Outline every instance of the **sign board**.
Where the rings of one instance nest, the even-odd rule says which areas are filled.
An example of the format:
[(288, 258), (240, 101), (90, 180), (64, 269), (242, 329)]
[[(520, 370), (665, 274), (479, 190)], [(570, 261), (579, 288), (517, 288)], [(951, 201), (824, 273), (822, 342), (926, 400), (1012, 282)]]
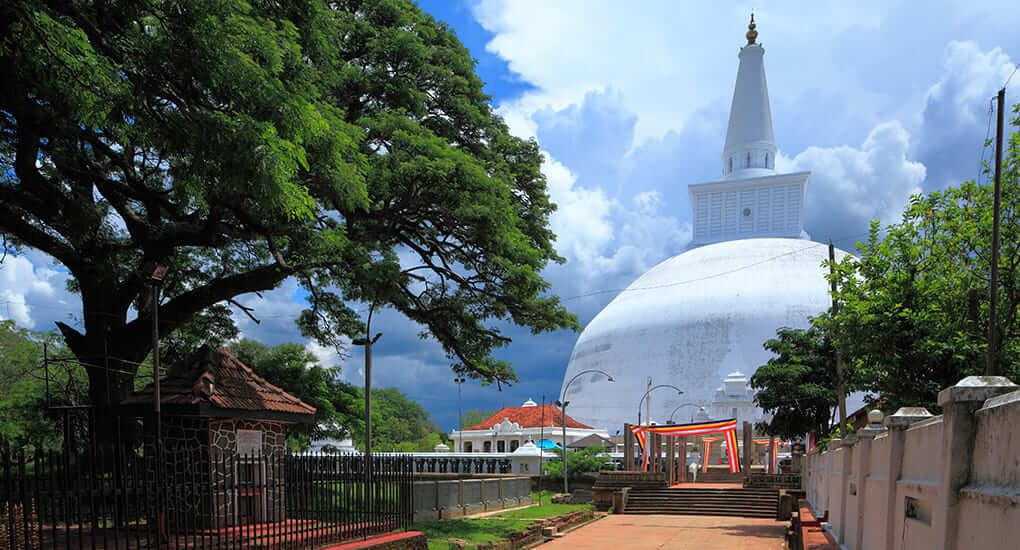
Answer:
[(262, 432), (258, 430), (236, 430), (236, 447), (238, 455), (242, 457), (251, 456), (258, 456), (261, 454), (262, 442)]

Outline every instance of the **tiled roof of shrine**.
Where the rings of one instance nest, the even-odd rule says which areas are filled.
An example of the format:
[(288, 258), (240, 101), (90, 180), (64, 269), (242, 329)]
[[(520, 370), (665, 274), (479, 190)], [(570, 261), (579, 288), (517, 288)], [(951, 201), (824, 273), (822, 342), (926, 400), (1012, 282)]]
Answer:
[[(172, 366), (165, 377), (160, 380), (160, 401), (162, 405), (210, 405), (214, 408), (251, 411), (268, 411), (281, 413), (313, 415), (316, 409), (257, 375), (246, 365), (225, 350), (213, 348), (207, 345), (201, 347), (189, 360)], [(139, 405), (151, 403), (153, 399), (153, 383), (133, 393), (123, 401), (123, 405)]]

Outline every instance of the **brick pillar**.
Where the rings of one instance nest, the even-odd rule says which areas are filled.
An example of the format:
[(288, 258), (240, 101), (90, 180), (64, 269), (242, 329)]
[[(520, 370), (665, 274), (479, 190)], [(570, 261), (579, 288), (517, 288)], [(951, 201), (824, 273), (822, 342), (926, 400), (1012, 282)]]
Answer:
[(969, 376), (954, 385), (939, 392), (938, 403), (943, 409), (943, 437), (942, 446), (943, 466), (939, 476), (939, 489), (933, 513), (932, 526), (935, 530), (935, 549), (940, 550), (955, 550), (958, 527), (959, 503), (959, 491), (969, 480), (976, 424), (974, 413), (987, 399), (1019, 389), (1016, 385), (1007, 378), (998, 376)]
[(631, 425), (625, 422), (624, 429), (623, 448), (624, 460), (623, 469), (626, 471), (631, 471), (635, 470), (634, 465), (634, 452), (635, 438), (633, 433), (631, 430)]
[(656, 432), (653, 439), (654, 443), (653, 448), (653, 452), (651, 465), (654, 472), (661, 472), (662, 458), (661, 459), (662, 449), (662, 435)]
[(904, 407), (884, 419), (884, 425), (889, 429), (888, 440), (888, 446), (886, 487), (887, 503), (886, 501), (885, 550), (894, 550), (897, 536), (894, 530), (898, 514), (897, 509), (896, 484), (902, 473), (905, 432), (911, 424), (931, 418), (932, 414), (922, 407)]
[(751, 456), (753, 444), (752, 439), (751, 423), (745, 421), (743, 424), (743, 445), (744, 449), (743, 454), (743, 468), (745, 477), (749, 476), (751, 471)]
[(671, 485), (675, 484), (676, 461), (675, 463), (675, 437), (667, 437), (666, 441), (667, 443), (666, 447), (667, 461), (666, 460), (667, 468), (667, 484), (671, 486)]
[(775, 474), (776, 441), (775, 436), (770, 436), (769, 446), (768, 451), (768, 458), (767, 473), (771, 474)]

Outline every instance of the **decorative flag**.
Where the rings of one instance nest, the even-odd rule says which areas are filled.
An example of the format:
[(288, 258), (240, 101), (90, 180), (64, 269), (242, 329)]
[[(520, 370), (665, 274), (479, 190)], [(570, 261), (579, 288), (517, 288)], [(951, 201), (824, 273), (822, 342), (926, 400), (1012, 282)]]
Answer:
[(737, 454), (736, 431), (736, 419), (725, 420), (696, 423), (647, 426), (632, 426), (631, 429), (644, 456), (643, 470), (647, 470), (648, 458), (648, 452), (646, 452), (645, 433), (657, 433), (668, 436), (704, 435), (718, 433), (722, 433), (726, 438), (731, 473), (738, 473), (740, 468)]
[(716, 441), (720, 438), (711, 437), (703, 438), (704, 444), (704, 450), (702, 471), (707, 473), (708, 467), (710, 454), (711, 450), (711, 446), (712, 442)]

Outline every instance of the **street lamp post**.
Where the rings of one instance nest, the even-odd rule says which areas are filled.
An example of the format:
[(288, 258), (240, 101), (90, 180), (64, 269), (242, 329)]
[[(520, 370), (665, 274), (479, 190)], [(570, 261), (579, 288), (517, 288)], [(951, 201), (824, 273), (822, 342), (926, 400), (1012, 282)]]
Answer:
[(641, 413), (640, 409), (641, 405), (651, 392), (657, 389), (667, 387), (672, 388), (677, 390), (679, 396), (685, 393), (677, 387), (673, 385), (667, 384), (662, 384), (654, 387), (645, 392), (638, 404), (638, 426), (641, 426)]
[(671, 424), (673, 423), (673, 419), (678, 410), (687, 406), (698, 407), (698, 404), (690, 403), (686, 403), (680, 405), (673, 410), (669, 417), (669, 423)]
[(458, 386), (458, 429), (460, 437), (460, 452), (463, 452), (463, 422), (461, 402), (461, 390), (462, 384), (467, 381), (465, 377), (457, 377), (454, 381)]
[(561, 408), (562, 440), (562, 471), (564, 479), (564, 493), (569, 493), (568, 484), (568, 477), (566, 439), (566, 408), (569, 403), (565, 398), (568, 392), (570, 385), (579, 377), (584, 374), (591, 373), (599, 373), (605, 375), (609, 382), (615, 382), (614, 378), (606, 372), (596, 369), (590, 369), (579, 372), (566, 383), (563, 389), (561, 399), (556, 401), (555, 405)]

